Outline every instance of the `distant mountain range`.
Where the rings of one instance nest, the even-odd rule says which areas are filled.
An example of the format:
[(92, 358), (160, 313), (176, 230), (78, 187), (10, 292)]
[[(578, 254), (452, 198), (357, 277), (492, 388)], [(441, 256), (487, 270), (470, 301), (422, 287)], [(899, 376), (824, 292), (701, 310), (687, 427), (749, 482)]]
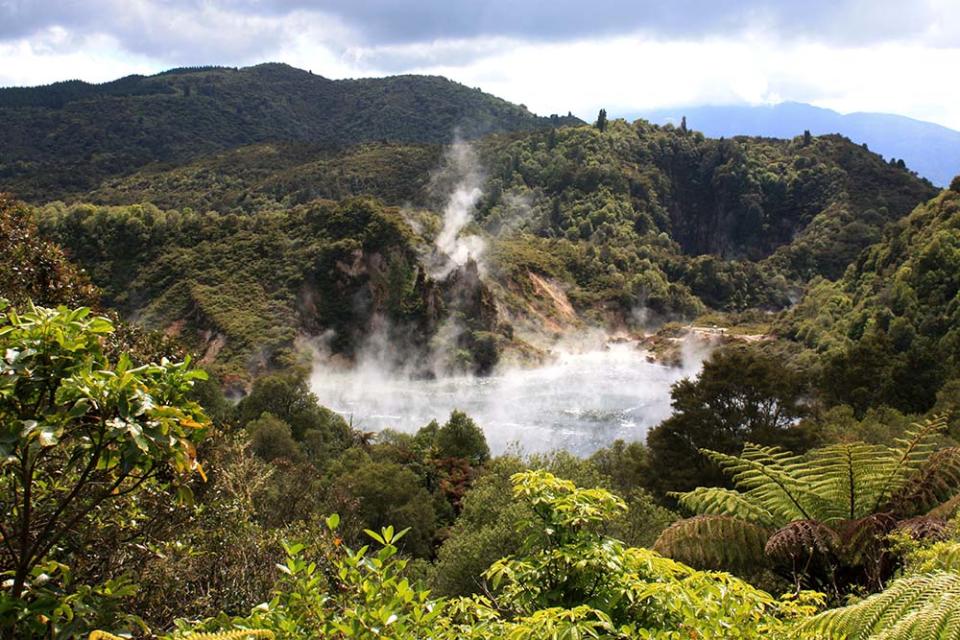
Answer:
[(935, 124), (898, 115), (878, 113), (858, 113), (844, 114), (802, 103), (785, 102), (770, 106), (703, 106), (614, 114), (631, 120), (641, 118), (660, 124), (671, 122), (678, 126), (683, 116), (687, 117), (687, 127), (701, 132), (710, 137), (728, 137), (743, 135), (782, 138), (791, 138), (809, 130), (813, 135), (839, 133), (858, 143), (866, 143), (871, 150), (879, 153), (888, 159), (903, 159), (907, 167), (939, 186), (946, 186), (960, 171), (960, 132)]

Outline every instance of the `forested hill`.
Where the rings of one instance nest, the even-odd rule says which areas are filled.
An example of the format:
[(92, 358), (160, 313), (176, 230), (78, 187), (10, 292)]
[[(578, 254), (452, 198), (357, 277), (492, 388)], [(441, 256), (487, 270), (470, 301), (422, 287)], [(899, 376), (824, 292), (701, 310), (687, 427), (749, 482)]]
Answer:
[(952, 186), (888, 229), (883, 240), (863, 252), (838, 281), (817, 280), (812, 283), (802, 301), (781, 319), (780, 333), (817, 351), (823, 361), (825, 384), (832, 402), (849, 404), (859, 412), (883, 403), (907, 412), (920, 412), (932, 406), (943, 383), (960, 374), (960, 179), (954, 179)]
[(390, 338), (417, 353), (448, 317), (465, 317), (471, 322), (457, 346), (469, 370), (488, 371), (500, 352), (525, 354), (544, 334), (589, 324), (629, 325), (638, 307), (657, 318), (692, 318), (708, 308), (730, 311), (787, 306), (795, 289), (813, 276), (839, 277), (863, 249), (882, 238), (882, 230), (937, 193), (933, 186), (839, 135), (781, 140), (743, 138), (716, 140), (682, 129), (614, 120), (603, 126), (572, 126), (488, 136), (472, 143), (471, 163), (483, 177), (469, 232), (482, 238), (488, 248), (483, 286), (467, 272), (471, 297), (455, 296), (465, 282), (432, 279), (420, 256), (429, 255), (443, 224), (441, 216), (456, 185), (434, 179), (448, 173), (451, 158), (441, 145), (370, 143), (328, 153), (303, 144), (258, 144), (209, 155), (173, 168), (149, 167), (123, 178), (108, 180), (75, 203), (49, 203), (36, 209), (41, 229), (91, 274), (108, 304), (146, 324), (179, 336), (230, 376), (286, 363), (297, 336), (336, 331), (335, 350), (349, 356), (384, 317), (398, 333)]
[(666, 109), (637, 113), (630, 117), (642, 117), (656, 123), (672, 122), (677, 124), (685, 117), (688, 125), (712, 137), (748, 135), (788, 138), (809, 130), (813, 135), (839, 133), (862, 143), (867, 143), (871, 149), (916, 171), (941, 187), (946, 186), (960, 170), (960, 132), (937, 124), (893, 114), (877, 113), (856, 113), (844, 114), (802, 103), (786, 102), (774, 105), (746, 106), (706, 106)]
[(572, 116), (537, 117), (525, 108), (440, 77), (411, 75), (368, 79), (332, 80), (282, 64), (263, 64), (241, 69), (214, 67), (177, 69), (151, 76), (130, 76), (97, 86), (74, 80), (41, 87), (0, 89), (0, 187), (29, 200), (47, 200), (95, 188), (104, 177), (124, 174), (151, 162), (179, 163), (199, 155), (264, 141), (307, 142), (333, 148), (372, 141), (445, 143), (457, 132), (468, 138), (494, 132), (524, 130), (580, 122)]

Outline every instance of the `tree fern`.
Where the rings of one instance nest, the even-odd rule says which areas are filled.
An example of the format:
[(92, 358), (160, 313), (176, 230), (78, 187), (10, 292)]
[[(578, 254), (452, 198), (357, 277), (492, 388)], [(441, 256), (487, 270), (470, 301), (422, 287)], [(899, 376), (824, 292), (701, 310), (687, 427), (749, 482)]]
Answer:
[(811, 637), (842, 638), (849, 640), (917, 640), (925, 639), (960, 640), (960, 574), (943, 572), (917, 575), (896, 580), (884, 591), (853, 605), (825, 612), (800, 625), (798, 631)]
[(767, 539), (764, 549), (766, 555), (775, 561), (792, 566), (803, 566), (811, 563), (824, 564), (830, 562), (839, 552), (841, 545), (840, 536), (831, 528), (815, 520), (799, 520), (782, 527)]
[(654, 550), (668, 557), (698, 568), (710, 569), (754, 567), (764, 562), (764, 545), (770, 534), (769, 530), (748, 521), (723, 515), (703, 515), (676, 522), (665, 530), (655, 543)]
[(689, 492), (681, 494), (675, 494), (681, 507), (690, 512), (706, 515), (728, 516), (752, 522), (758, 525), (773, 528), (779, 519), (764, 507), (747, 496), (736, 491), (715, 487), (700, 487)]
[(782, 524), (794, 520), (812, 518), (807, 509), (810, 503), (817, 497), (811, 491), (809, 487), (798, 480), (796, 470), (802, 459), (775, 447), (763, 447), (747, 444), (739, 457), (703, 449), (704, 454), (720, 466), (732, 479), (737, 488), (751, 502), (772, 515), (776, 524)]
[[(936, 450), (938, 438), (945, 428), (945, 420), (939, 419), (917, 423), (891, 447), (860, 442), (835, 444), (798, 455), (776, 448), (747, 444), (739, 457), (707, 450), (702, 451), (732, 478), (736, 490), (703, 487), (676, 495), (680, 506), (699, 517), (677, 523), (663, 532), (655, 547), (664, 554), (702, 568), (743, 568), (750, 559), (761, 563), (765, 560), (754, 552), (761, 547), (768, 558), (795, 575), (806, 573), (812, 586), (835, 588), (839, 568), (841, 587), (853, 583), (877, 590), (893, 568), (886, 536), (898, 527), (898, 519), (919, 515), (957, 495), (960, 488), (960, 449)], [(936, 540), (945, 531), (942, 519), (905, 520), (899, 530), (914, 538)], [(757, 545), (755, 538), (767, 532), (768, 539)], [(819, 577), (809, 575), (819, 569)]]
[(910, 478), (890, 497), (890, 507), (897, 512), (925, 512), (939, 507), (945, 503), (949, 505), (944, 508), (942, 513), (934, 514), (943, 517), (950, 517), (956, 512), (958, 504), (957, 488), (960, 487), (960, 448), (954, 447), (937, 451), (928, 457)]

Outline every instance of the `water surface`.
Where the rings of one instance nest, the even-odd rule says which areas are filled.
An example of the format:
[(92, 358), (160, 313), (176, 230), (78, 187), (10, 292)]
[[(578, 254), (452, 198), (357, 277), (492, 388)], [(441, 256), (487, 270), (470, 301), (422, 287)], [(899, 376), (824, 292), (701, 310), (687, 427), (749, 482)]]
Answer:
[(376, 431), (389, 428), (412, 433), (435, 418), (442, 423), (454, 408), (467, 412), (483, 429), (495, 455), (516, 442), (526, 454), (561, 448), (584, 456), (617, 440), (642, 440), (647, 430), (670, 415), (670, 387), (676, 380), (698, 372), (702, 358), (691, 356), (683, 369), (647, 361), (647, 354), (632, 343), (614, 343), (593, 351), (560, 354), (554, 362), (537, 368), (500, 370), (490, 377), (454, 377), (423, 381), (386, 373), (372, 363), (344, 372), (318, 366), (310, 382), (321, 403), (346, 416), (359, 430)]

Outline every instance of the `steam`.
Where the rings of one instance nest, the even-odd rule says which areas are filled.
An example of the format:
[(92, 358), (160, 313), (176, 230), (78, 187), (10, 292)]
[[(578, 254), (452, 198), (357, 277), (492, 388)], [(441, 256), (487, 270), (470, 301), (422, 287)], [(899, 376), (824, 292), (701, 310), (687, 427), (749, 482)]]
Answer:
[(437, 279), (443, 279), (472, 260), (477, 263), (479, 270), (484, 273), (482, 259), (487, 245), (481, 237), (463, 232), (474, 219), (473, 215), (477, 204), (482, 196), (483, 175), (476, 154), (468, 143), (458, 139), (447, 150), (443, 167), (433, 178), (432, 182), (435, 192), (453, 181), (453, 188), (449, 192), (443, 211), (443, 225), (435, 240), (435, 250), (430, 271), (431, 276)]
[(350, 368), (318, 365), (311, 376), (311, 386), (322, 404), (348, 417), (360, 430), (377, 431), (388, 428), (412, 433), (434, 419), (443, 422), (454, 408), (465, 411), (482, 427), (494, 454), (516, 447), (527, 453), (563, 449), (585, 456), (617, 439), (644, 440), (647, 431), (671, 414), (670, 387), (680, 379), (696, 375), (713, 345), (701, 336), (689, 335), (681, 347), (682, 367), (671, 367), (648, 360), (648, 353), (629, 341), (598, 343), (594, 332), (580, 344), (568, 341), (555, 351), (552, 363), (533, 368), (506, 365), (498, 367), (490, 377), (452, 376), (428, 380), (415, 378), (383, 367), (376, 359), (363, 360)]
[[(691, 333), (681, 347), (681, 367), (654, 362), (635, 340), (616, 338), (598, 328), (587, 328), (553, 343), (550, 362), (533, 368), (503, 362), (487, 378), (457, 374), (457, 342), (465, 327), (462, 302), (485, 270), (486, 241), (468, 231), (483, 193), (484, 177), (476, 154), (469, 144), (458, 140), (447, 149), (441, 168), (431, 176), (431, 193), (443, 215), (442, 226), (429, 252), (421, 257), (430, 276), (445, 285), (449, 312), (435, 332), (426, 353), (403, 353), (384, 317), (373, 317), (365, 340), (350, 363), (330, 351), (330, 333), (313, 340), (314, 367), (309, 384), (322, 404), (346, 416), (356, 428), (371, 432), (389, 428), (412, 433), (432, 420), (445, 421), (453, 409), (465, 410), (482, 428), (495, 454), (516, 446), (528, 454), (561, 448), (583, 456), (618, 439), (643, 440), (647, 430), (671, 414), (670, 386), (678, 380), (696, 374), (713, 345)], [(513, 232), (528, 222), (535, 213), (529, 200), (507, 192), (488, 219), (504, 233)], [(633, 322), (645, 325), (650, 318), (639, 308)], [(433, 372), (434, 378), (424, 378), (424, 370)]]

